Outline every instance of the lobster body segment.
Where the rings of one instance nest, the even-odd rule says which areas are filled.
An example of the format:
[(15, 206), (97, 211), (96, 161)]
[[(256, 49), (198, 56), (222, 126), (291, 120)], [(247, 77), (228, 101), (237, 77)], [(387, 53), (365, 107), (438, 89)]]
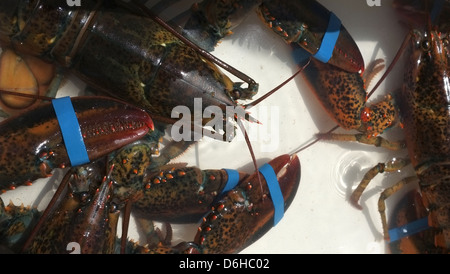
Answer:
[(430, 29), (423, 32), (417, 30), (413, 32), (409, 50), (409, 58), (406, 68), (403, 88), (397, 99), (405, 132), (407, 146), (412, 164), (420, 180), (419, 183), (425, 206), (430, 210), (429, 222), (436, 230), (436, 246), (448, 250), (450, 246), (450, 189), (449, 185), (450, 163), (450, 75), (450, 48), (448, 43), (449, 33), (439, 33)]

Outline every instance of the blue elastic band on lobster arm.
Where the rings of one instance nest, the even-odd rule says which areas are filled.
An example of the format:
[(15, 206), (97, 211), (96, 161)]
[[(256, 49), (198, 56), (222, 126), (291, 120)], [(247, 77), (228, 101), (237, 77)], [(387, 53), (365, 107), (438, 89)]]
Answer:
[(227, 172), (228, 178), (228, 179), (224, 188), (222, 191), (222, 194), (227, 192), (234, 188), (238, 183), (239, 181), (239, 172), (235, 170), (229, 169), (223, 169)]
[(79, 124), (70, 97), (66, 96), (68, 97), (64, 97), (52, 100), (52, 104), (55, 111), (58, 122), (59, 123), (67, 153), (70, 160), (72, 166), (75, 166), (85, 164), (90, 161), (87, 152), (84, 142)]
[(319, 49), (313, 56), (321, 62), (326, 63), (331, 59), (333, 51), (340, 33), (341, 25), (341, 21), (334, 13), (330, 12), (330, 16), (328, 24), (327, 30), (323, 38), (321, 45)]
[(420, 232), (429, 228), (428, 221), (428, 217), (424, 217), (424, 218), (414, 221), (403, 226), (402, 226), (395, 228), (389, 230), (390, 242), (393, 242), (405, 237), (410, 236), (416, 233)]
[(284, 215), (284, 200), (275, 171), (273, 169), (268, 163), (259, 168), (260, 173), (263, 175), (267, 183), (272, 201), (274, 206), (274, 226), (281, 220)]

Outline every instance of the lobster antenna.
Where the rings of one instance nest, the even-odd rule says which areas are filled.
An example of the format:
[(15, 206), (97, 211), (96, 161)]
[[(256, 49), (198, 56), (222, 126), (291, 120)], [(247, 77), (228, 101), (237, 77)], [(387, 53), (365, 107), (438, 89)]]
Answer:
[(44, 96), (37, 94), (28, 94), (11, 91), (3, 90), (0, 89), (0, 93), (2, 94), (16, 96), (21, 97), (34, 99), (39, 100), (43, 100), (50, 101), (54, 99), (53, 97)]
[(126, 250), (126, 244), (128, 233), (129, 223), (130, 221), (131, 209), (133, 202), (132, 200), (128, 200), (125, 205), (124, 212), (124, 219), (122, 223), (122, 227), (121, 242), (120, 252), (121, 254), (125, 254)]
[(243, 106), (245, 108), (243, 109), (248, 109), (258, 104), (265, 99), (273, 94), (280, 89), (289, 82), (302, 72), (306, 67), (310, 64), (311, 58), (309, 58), (307, 63), (303, 66), (294, 74), (275, 88), (268, 92), (263, 96), (252, 102), (248, 104)]
[[(305, 150), (313, 145), (318, 142), (323, 138), (321, 137), (316, 137), (314, 140), (307, 144), (303, 146), (302, 146), (296, 150), (295, 150), (289, 154), (291, 155), (295, 154), (300, 153), (300, 152)], [(337, 125), (325, 133), (325, 135), (331, 133), (340, 127)]]
[[(245, 140), (247, 144), (248, 149), (249, 149), (253, 164), (258, 178), (258, 180), (260, 183), (261, 189), (261, 193), (263, 193), (261, 176), (259, 170), (258, 172), (258, 168), (255, 155), (248, 136), (247, 132), (244, 127), (242, 123), (238, 118), (236, 121), (244, 135)], [(264, 200), (264, 197), (263, 198)]]
[(157, 16), (144, 5), (136, 0), (130, 1), (135, 4), (142, 12), (150, 18), (155, 21), (184, 43), (195, 50), (203, 57), (221, 67), (243, 81), (248, 84), (248, 88), (251, 90), (257, 87), (259, 85), (252, 78), (216, 57), (189, 40), (177, 31), (163, 20)]
[(394, 58), (385, 72), (376, 84), (369, 93), (368, 92), (367, 98), (371, 97), (376, 90), (381, 84), (392, 70), (402, 55), (411, 37), (411, 33), (408, 33), (405, 38), (397, 52)]

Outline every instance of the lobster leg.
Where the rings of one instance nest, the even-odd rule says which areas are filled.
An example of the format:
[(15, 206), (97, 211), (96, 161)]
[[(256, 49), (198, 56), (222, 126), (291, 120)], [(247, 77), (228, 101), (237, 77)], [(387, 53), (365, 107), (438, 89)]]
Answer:
[(400, 170), (404, 167), (410, 164), (409, 159), (397, 159), (395, 158), (390, 161), (385, 163), (380, 163), (369, 170), (365, 175), (361, 182), (358, 186), (353, 192), (350, 198), (352, 205), (359, 209), (362, 209), (358, 202), (362, 194), (372, 179), (378, 174), (386, 172), (396, 172)]
[(411, 176), (406, 178), (405, 178), (390, 187), (385, 189), (381, 194), (379, 198), (378, 205), (378, 209), (381, 217), (383, 229), (385, 240), (389, 240), (390, 238), (389, 234), (388, 229), (387, 219), (385, 211), (386, 210), (385, 201), (387, 199), (396, 192), (402, 188), (406, 185), (415, 182), (417, 182), (417, 177), (415, 176)]
[(21, 248), (25, 240), (36, 223), (40, 216), (40, 212), (37, 211), (37, 209), (28, 207), (20, 206), (16, 206), (11, 203), (9, 205), (5, 206), (2, 199), (0, 199), (0, 245), (10, 252), (15, 253), (20, 252)]
[(146, 240), (146, 244), (151, 248), (155, 248), (160, 245), (165, 246), (171, 246), (172, 236), (173, 231), (170, 223), (164, 223), (165, 229), (165, 235), (163, 235), (163, 231), (160, 228), (156, 227), (153, 221), (145, 218), (136, 218), (137, 225), (142, 232), (145, 236)]
[(379, 136), (373, 137), (369, 137), (364, 134), (346, 134), (324, 133), (320, 133), (315, 136), (322, 140), (335, 141), (354, 142), (358, 142), (363, 144), (372, 145), (378, 147), (382, 147), (391, 150), (400, 150), (405, 148), (406, 146), (404, 141), (391, 141)]

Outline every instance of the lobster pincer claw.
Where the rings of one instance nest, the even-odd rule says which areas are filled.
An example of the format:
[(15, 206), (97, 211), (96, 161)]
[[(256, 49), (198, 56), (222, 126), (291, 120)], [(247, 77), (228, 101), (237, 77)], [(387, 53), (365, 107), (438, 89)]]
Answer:
[(295, 196), (300, 182), (301, 170), (299, 158), (296, 155), (292, 156), (286, 154), (278, 157), (272, 160), (268, 163), (272, 168), (276, 174), (277, 178), (281, 191), (284, 198), (284, 209), (286, 210), (290, 205)]
[(253, 243), (262, 236), (272, 227), (278, 223), (295, 196), (300, 182), (300, 163), (297, 156), (282, 155), (274, 159), (267, 164), (260, 168), (260, 176), (256, 173), (252, 174), (233, 189), (226, 193), (218, 202), (214, 204), (211, 211), (205, 216), (194, 241), (200, 253), (237, 253)]
[[(11, 189), (22, 184), (33, 181), (39, 178), (51, 176), (51, 171), (56, 168), (79, 165), (98, 159), (125, 145), (133, 142), (141, 138), (150, 131), (154, 129), (153, 121), (144, 110), (115, 99), (97, 96), (93, 97), (58, 98), (49, 103), (44, 103), (33, 109), (18, 116), (11, 117), (0, 124), (0, 130), (2, 134), (0, 138), (0, 161), (2, 168), (0, 172), (0, 190)], [(9, 157), (12, 155), (21, 155), (21, 157)]]
[(324, 63), (328, 63), (346, 71), (354, 73), (363, 73), (365, 66), (361, 53), (356, 43), (341, 22), (339, 18), (315, 0), (289, 1), (264, 1), (259, 7), (257, 11), (259, 16), (263, 22), (277, 34), (281, 36), (288, 44), (299, 45), (317, 59)]

